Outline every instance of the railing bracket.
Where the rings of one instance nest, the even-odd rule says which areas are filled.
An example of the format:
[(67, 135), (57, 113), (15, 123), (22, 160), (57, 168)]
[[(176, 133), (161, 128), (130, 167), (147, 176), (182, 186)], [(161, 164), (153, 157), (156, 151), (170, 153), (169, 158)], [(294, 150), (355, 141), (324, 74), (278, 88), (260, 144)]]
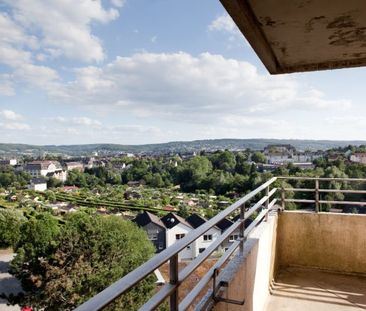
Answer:
[(240, 301), (231, 299), (225, 298), (218, 296), (217, 297), (217, 292), (223, 287), (228, 287), (229, 285), (227, 281), (220, 281), (219, 284), (216, 285), (218, 273), (219, 273), (219, 269), (215, 269), (214, 271), (213, 278), (213, 292), (212, 297), (215, 302), (222, 302), (230, 304), (240, 305), (244, 305), (245, 304), (245, 300)]

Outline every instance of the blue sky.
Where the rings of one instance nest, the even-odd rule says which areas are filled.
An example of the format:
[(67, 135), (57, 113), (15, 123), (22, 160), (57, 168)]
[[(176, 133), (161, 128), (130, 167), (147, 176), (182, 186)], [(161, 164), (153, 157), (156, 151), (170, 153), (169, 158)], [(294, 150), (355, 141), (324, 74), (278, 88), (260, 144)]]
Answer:
[(286, 75), (270, 76), (218, 1), (208, 0), (79, 0), (0, 0), (0, 130), (1, 142), (41, 144), (117, 143), (134, 144), (214, 138), (262, 138), (335, 139), (351, 140), (365, 138), (366, 111), (363, 81), (366, 77), (364, 68)]

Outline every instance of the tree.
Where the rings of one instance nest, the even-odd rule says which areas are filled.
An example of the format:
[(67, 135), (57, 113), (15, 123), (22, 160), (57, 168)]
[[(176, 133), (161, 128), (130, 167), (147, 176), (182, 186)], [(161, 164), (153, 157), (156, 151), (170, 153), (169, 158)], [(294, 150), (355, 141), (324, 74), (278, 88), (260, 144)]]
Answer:
[[(37, 246), (37, 252), (27, 252), (28, 248), (32, 249), (33, 243), (24, 234), (18, 244), (17, 253), (13, 266), (15, 275), (21, 280), (25, 290), (25, 297), (22, 303), (46, 310), (71, 310), (92, 297), (149, 259), (154, 253), (154, 247), (148, 240), (146, 233), (131, 222), (127, 221), (115, 216), (105, 217), (78, 212), (67, 216), (63, 225), (58, 224), (54, 235), (48, 235), (54, 243), (50, 245), (48, 237), (44, 242), (42, 247)], [(154, 287), (152, 278), (150, 277), (140, 283), (110, 306), (110, 310), (136, 310), (150, 295)], [(24, 233), (34, 233), (34, 229), (45, 231), (46, 222), (42, 222), (42, 227), (30, 221)]]
[(260, 152), (254, 152), (251, 157), (251, 160), (256, 163), (266, 163), (266, 158), (264, 154)]
[(20, 228), (22, 224), (26, 219), (20, 211), (4, 209), (0, 209), (0, 248), (11, 247), (15, 245), (18, 241), (20, 237)]
[(49, 188), (53, 188), (60, 187), (62, 185), (62, 181), (59, 180), (53, 177), (50, 177), (47, 182), (47, 187)]

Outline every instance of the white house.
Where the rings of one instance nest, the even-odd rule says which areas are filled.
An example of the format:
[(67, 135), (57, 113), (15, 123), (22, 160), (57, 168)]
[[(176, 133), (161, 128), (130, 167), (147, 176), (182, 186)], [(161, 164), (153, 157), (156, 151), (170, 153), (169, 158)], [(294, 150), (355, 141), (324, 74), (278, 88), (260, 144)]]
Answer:
[(38, 178), (43, 176), (52, 177), (53, 177), (62, 181), (65, 181), (67, 176), (66, 177), (66, 172), (62, 170), (62, 168), (59, 162), (55, 161), (34, 161), (26, 164), (25, 169), (25, 171), (29, 173), (33, 178)]
[[(193, 228), (187, 221), (181, 217), (173, 213), (170, 213), (161, 218), (161, 220), (166, 228), (166, 246), (167, 248), (172, 245), (178, 240), (184, 238)], [(179, 259), (193, 259), (194, 257), (193, 244), (189, 245), (179, 253)]]
[(76, 170), (77, 170), (81, 172), (85, 171), (84, 170), (84, 164), (80, 162), (67, 162), (65, 163), (66, 169), (67, 171)]
[[(206, 232), (206, 233), (198, 238), (193, 244), (192, 250), (193, 254), (193, 258), (195, 258), (214, 242), (221, 234), (221, 229), (216, 226), (215, 226), (211, 228)], [(195, 229), (204, 224), (207, 220), (197, 214), (192, 214), (185, 220)]]
[(47, 181), (42, 178), (32, 178), (28, 187), (28, 189), (38, 191), (46, 191), (47, 189)]
[(350, 156), (350, 161), (353, 162), (359, 163), (366, 164), (366, 153), (356, 153)]

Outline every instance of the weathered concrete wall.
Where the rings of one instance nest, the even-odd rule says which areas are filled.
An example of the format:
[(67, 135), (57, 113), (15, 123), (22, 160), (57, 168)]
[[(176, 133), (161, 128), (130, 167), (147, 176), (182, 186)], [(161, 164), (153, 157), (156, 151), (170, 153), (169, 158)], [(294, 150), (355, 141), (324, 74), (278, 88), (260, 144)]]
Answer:
[(229, 282), (229, 287), (224, 290), (222, 297), (237, 300), (239, 301), (245, 299), (245, 304), (242, 306), (220, 302), (214, 307), (214, 311), (262, 311), (269, 296), (269, 285), (273, 278), (274, 268), (274, 261), (276, 245), (277, 219), (277, 215), (269, 217), (268, 222), (263, 222), (255, 229), (246, 242), (243, 255), (237, 254), (230, 262), (223, 272), (222, 279)]
[(300, 266), (313, 267), (341, 272), (352, 273), (366, 273), (366, 215), (323, 213), (314, 213), (295, 211), (286, 211), (279, 214), (278, 229), (277, 256), (279, 266)]

